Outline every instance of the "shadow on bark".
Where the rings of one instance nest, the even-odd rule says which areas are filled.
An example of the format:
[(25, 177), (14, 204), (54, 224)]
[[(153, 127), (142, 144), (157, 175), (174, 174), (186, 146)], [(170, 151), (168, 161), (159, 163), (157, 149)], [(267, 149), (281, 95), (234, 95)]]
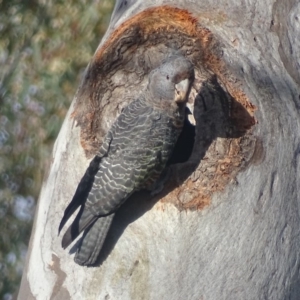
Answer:
[[(174, 188), (178, 187), (190, 177), (195, 172), (202, 160), (205, 160), (207, 152), (217, 138), (222, 138), (222, 144), (210, 151), (224, 151), (218, 148), (230, 148), (228, 140), (242, 138), (253, 124), (253, 118), (241, 104), (235, 100), (230, 95), (218, 80), (216, 76), (212, 76), (211, 78), (202, 83), (201, 87), (194, 100), (194, 110), (193, 115), (195, 120), (196, 126), (191, 125), (189, 121), (186, 120), (184, 128), (176, 146), (172, 157), (169, 163), (171, 175), (163, 190), (157, 196), (153, 197), (146, 191), (137, 192), (120, 207), (116, 214), (96, 264), (93, 266), (100, 266), (106, 259), (113, 249), (122, 234), (128, 225), (139, 218), (154, 206), (156, 202), (168, 195)], [(78, 242), (71, 248), (70, 253), (75, 252)], [(230, 152), (230, 149), (225, 150)]]

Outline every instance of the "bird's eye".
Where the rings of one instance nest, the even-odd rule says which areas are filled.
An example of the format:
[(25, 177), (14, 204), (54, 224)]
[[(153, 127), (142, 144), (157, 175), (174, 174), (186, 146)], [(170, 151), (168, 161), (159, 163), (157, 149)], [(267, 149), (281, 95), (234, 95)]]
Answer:
[(167, 80), (169, 80), (169, 75), (166, 76)]

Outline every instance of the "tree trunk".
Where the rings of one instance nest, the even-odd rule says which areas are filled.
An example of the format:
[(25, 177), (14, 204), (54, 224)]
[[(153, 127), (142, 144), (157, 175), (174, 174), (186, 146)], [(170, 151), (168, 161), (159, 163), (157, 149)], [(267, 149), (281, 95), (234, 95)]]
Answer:
[[(108, 30), (89, 65), (55, 144), (52, 165), (43, 185), (31, 238), (27, 263), (20, 288), (19, 299), (193, 299), (197, 300), (236, 299), (300, 299), (300, 262), (299, 258), (300, 240), (300, 194), (298, 186), (300, 175), (300, 140), (299, 136), (300, 80), (299, 50), (300, 4), (297, 0), (238, 1), (232, 0), (221, 1), (117, 0)], [(106, 132), (123, 107), (138, 96), (145, 87), (149, 72), (161, 64), (164, 59), (173, 52), (184, 54), (194, 65), (196, 77), (191, 93), (188, 106), (192, 114), (188, 118), (195, 127), (187, 124), (172, 159), (171, 176), (162, 192), (153, 198), (146, 192), (138, 192), (120, 208), (113, 223), (104, 246), (98, 266), (89, 268), (76, 265), (70, 252), (61, 248), (61, 236), (57, 235), (61, 217), (89, 163), (99, 147)]]

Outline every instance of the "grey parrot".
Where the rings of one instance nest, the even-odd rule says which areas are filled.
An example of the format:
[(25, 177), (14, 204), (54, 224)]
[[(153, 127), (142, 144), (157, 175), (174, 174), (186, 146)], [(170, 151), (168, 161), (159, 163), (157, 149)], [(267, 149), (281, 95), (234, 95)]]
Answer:
[(147, 89), (138, 98), (125, 107), (108, 132), (99, 151), (91, 163), (78, 186), (73, 199), (66, 209), (59, 227), (59, 233), (67, 221), (79, 206), (81, 207), (75, 219), (64, 235), (62, 241), (62, 247), (67, 248), (83, 230), (84, 232), (78, 246), (74, 260), (77, 264), (89, 266), (95, 264), (117, 209), (136, 191), (143, 189), (154, 189), (171, 156), (178, 137), (182, 130), (185, 116), (185, 108), (194, 78), (194, 68), (192, 63), (184, 57), (179, 55), (173, 55), (150, 73)]

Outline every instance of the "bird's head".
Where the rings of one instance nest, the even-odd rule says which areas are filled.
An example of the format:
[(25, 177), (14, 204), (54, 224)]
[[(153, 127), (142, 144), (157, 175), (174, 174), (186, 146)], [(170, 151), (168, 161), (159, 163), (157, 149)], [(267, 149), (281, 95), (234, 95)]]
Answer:
[[(169, 101), (174, 102), (179, 105), (186, 103), (194, 80), (194, 66), (189, 60), (182, 56), (177, 55), (170, 57), (159, 67), (151, 72), (149, 76), (149, 81), (148, 88), (151, 95), (155, 101), (171, 103)], [(163, 105), (167, 103), (161, 103)]]

